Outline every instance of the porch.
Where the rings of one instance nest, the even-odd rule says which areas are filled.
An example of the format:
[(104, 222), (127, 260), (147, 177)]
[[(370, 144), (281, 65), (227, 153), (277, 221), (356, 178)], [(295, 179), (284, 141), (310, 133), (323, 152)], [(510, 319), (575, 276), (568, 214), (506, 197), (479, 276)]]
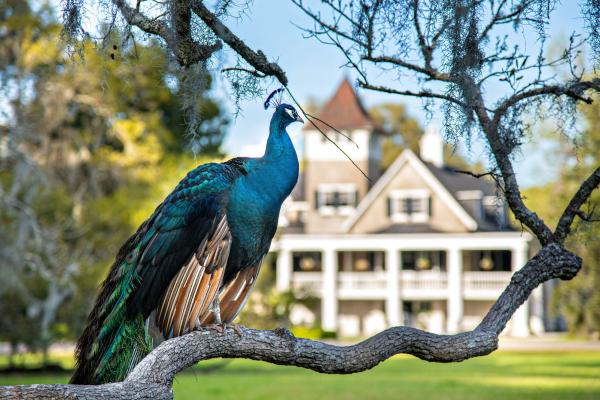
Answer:
[[(509, 282), (513, 271), (524, 265), (527, 259), (527, 237), (499, 233), (503, 238), (492, 239), (492, 235), (469, 235), (468, 239), (457, 235), (446, 235), (435, 238), (430, 235), (382, 235), (337, 237), (307, 238), (302, 235), (284, 235), (277, 243), (277, 287), (281, 290), (293, 289), (300, 295), (310, 295), (322, 299), (320, 312), (323, 330), (337, 330), (339, 322), (339, 302), (355, 300), (373, 301), (382, 300), (385, 305), (385, 319), (388, 326), (404, 324), (403, 302), (420, 301), (442, 301), (445, 306), (445, 332), (459, 332), (472, 324), (463, 324), (465, 301), (482, 301), (489, 302), (497, 298)], [(512, 324), (512, 335), (525, 337), (528, 333), (528, 311), (526, 303), (515, 315)]]

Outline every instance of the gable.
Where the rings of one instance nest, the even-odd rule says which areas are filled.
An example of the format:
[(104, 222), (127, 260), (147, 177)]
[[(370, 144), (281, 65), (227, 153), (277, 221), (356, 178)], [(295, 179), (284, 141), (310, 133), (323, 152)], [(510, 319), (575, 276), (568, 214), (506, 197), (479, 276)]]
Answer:
[(385, 231), (393, 223), (388, 214), (388, 198), (398, 191), (427, 191), (431, 199), (431, 215), (427, 222), (428, 229), (433, 231), (452, 232), (464, 232), (476, 230), (478, 225), (473, 219), (440, 182), (410, 150), (405, 150), (378, 181), (359, 205), (355, 213), (344, 225), (345, 231), (353, 233), (364, 233)]

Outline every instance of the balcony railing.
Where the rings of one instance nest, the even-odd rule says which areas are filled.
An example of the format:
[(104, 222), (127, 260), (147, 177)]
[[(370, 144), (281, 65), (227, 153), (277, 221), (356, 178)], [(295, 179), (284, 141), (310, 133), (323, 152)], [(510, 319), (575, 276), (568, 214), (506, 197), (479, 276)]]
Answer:
[(322, 272), (294, 272), (292, 275), (292, 287), (294, 291), (301, 292), (297, 294), (304, 295), (312, 295), (320, 297), (322, 288)]
[(512, 274), (512, 272), (496, 271), (483, 272), (463, 272), (463, 289), (464, 297), (468, 299), (495, 299), (508, 284)]
[(447, 273), (440, 271), (424, 271), (404, 270), (400, 272), (400, 292), (402, 297), (406, 298), (425, 299), (441, 299), (447, 297)]
[[(448, 277), (446, 272), (438, 271), (424, 271), (404, 270), (399, 272), (400, 296), (405, 299), (427, 300), (436, 299), (447, 299)], [(342, 299), (385, 299), (387, 287), (387, 276), (385, 271), (378, 272), (338, 272), (337, 279), (338, 296)], [(463, 272), (463, 294), (465, 299), (478, 300), (490, 300), (497, 297), (510, 281), (511, 272), (491, 271), (487, 272)], [(294, 272), (292, 276), (292, 288), (302, 294), (308, 295), (321, 296), (323, 278), (321, 272)]]
[(380, 299), (385, 298), (387, 285), (386, 277), (386, 273), (382, 271), (380, 272), (340, 272), (338, 275), (338, 292), (341, 298), (354, 298), (359, 299), (363, 298)]

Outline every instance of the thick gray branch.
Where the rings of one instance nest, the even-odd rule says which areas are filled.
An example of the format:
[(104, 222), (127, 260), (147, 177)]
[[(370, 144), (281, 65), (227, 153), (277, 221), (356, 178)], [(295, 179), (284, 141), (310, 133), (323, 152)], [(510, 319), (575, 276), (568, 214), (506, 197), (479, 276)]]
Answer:
[(597, 167), (593, 173), (585, 180), (570, 201), (559, 220), (554, 235), (558, 243), (563, 243), (570, 231), (571, 226), (575, 217), (584, 203), (588, 200), (594, 190), (600, 186), (600, 167)]
[(130, 399), (151, 398), (172, 398), (172, 382), (178, 372), (200, 361), (219, 357), (255, 359), (281, 365), (291, 365), (331, 374), (349, 374), (367, 370), (398, 353), (411, 354), (426, 361), (441, 362), (456, 362), (491, 353), (498, 347), (498, 336), (517, 309), (538, 285), (550, 279), (570, 279), (575, 276), (581, 267), (581, 259), (556, 244), (552, 244), (545, 247), (519, 271), (515, 273), (510, 283), (479, 326), (473, 331), (452, 335), (438, 335), (408, 327), (393, 327), (357, 344), (349, 346), (338, 346), (310, 340), (296, 338), (284, 329), (265, 331), (242, 328), (240, 336), (231, 328), (222, 333), (207, 329), (198, 331), (164, 342), (140, 362), (124, 382), (97, 386), (55, 385), (25, 385), (0, 388), (0, 397), (20, 396), (25, 399), (42, 398), (75, 398), (79, 399), (96, 398)]
[(190, 6), (194, 13), (221, 39), (226, 43), (249, 64), (258, 71), (266, 75), (275, 77), (282, 85), (287, 86), (288, 80), (285, 73), (277, 63), (269, 62), (265, 55), (261, 50), (253, 51), (250, 47), (246, 45), (244, 41), (237, 36), (224, 24), (200, 1), (192, 0)]
[(112, 0), (113, 4), (119, 9), (124, 18), (129, 24), (137, 27), (147, 33), (159, 36), (164, 40), (168, 47), (173, 53), (181, 66), (189, 66), (198, 62), (206, 60), (216, 51), (220, 50), (223, 45), (219, 41), (209, 45), (202, 45), (192, 40), (190, 22), (191, 14), (189, 11), (188, 1), (180, 0), (173, 3), (173, 23), (175, 32), (172, 31), (169, 26), (162, 21), (155, 19), (151, 19), (146, 16), (137, 9), (129, 6), (125, 0)]
[(551, 230), (537, 214), (529, 209), (523, 201), (518, 183), (510, 157), (512, 149), (503, 142), (499, 133), (499, 125), (497, 119), (491, 119), (486, 108), (481, 89), (472, 79), (467, 79), (460, 82), (472, 96), (471, 101), (483, 132), (484, 132), (497, 165), (500, 171), (504, 185), (503, 189), (508, 204), (517, 219), (532, 231), (543, 245), (547, 245), (553, 241), (553, 235)]

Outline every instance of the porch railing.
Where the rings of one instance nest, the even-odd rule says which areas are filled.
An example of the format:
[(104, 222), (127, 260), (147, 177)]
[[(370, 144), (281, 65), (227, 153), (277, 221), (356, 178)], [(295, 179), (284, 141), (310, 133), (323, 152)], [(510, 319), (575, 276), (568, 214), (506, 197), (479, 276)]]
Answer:
[(411, 271), (405, 270), (400, 272), (400, 289), (406, 291), (445, 291), (448, 287), (448, 273), (441, 271)]
[(500, 293), (509, 284), (512, 273), (507, 271), (493, 271), (483, 272), (485, 271), (473, 272), (468, 271), (463, 273), (463, 291), (466, 298), (496, 298)]

